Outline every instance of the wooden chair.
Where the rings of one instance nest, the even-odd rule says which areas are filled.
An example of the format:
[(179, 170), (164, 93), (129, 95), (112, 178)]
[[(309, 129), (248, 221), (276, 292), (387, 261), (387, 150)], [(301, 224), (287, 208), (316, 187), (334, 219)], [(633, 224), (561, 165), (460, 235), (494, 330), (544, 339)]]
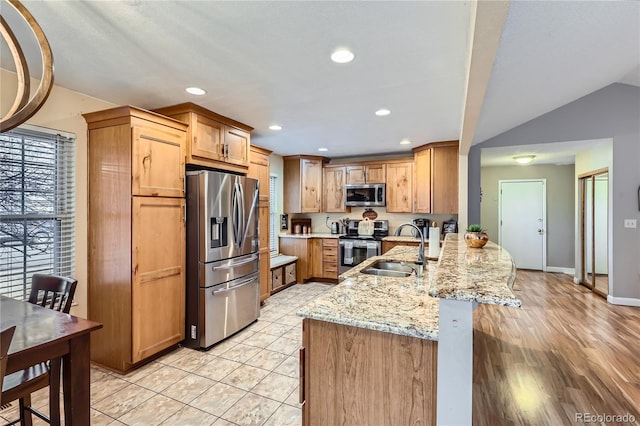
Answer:
[(0, 402), (2, 399), (2, 392), (4, 377), (6, 373), (6, 369), (8, 357), (8, 352), (16, 327), (12, 326), (0, 332)]
[[(48, 363), (41, 363), (7, 376), (3, 385), (2, 396), (0, 404), (4, 404), (19, 399), (20, 419), (8, 424), (11, 425), (19, 422), (23, 425), (30, 426), (32, 422), (31, 413), (52, 425), (60, 426), (60, 393), (61, 359), (56, 357)], [(69, 314), (77, 283), (76, 279), (52, 275), (34, 274), (32, 278), (32, 285), (28, 302)], [(49, 386), (49, 419), (43, 414), (31, 407), (31, 393)]]
[(35, 274), (32, 277), (31, 293), (30, 291), (29, 302), (35, 304), (69, 314), (77, 283), (76, 279), (53, 275)]

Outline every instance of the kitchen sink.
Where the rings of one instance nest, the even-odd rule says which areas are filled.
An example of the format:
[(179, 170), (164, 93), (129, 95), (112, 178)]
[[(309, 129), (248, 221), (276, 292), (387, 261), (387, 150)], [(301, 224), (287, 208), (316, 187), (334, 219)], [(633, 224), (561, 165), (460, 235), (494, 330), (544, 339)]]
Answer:
[(409, 276), (414, 272), (414, 268), (404, 262), (385, 260), (378, 260), (366, 268), (360, 271), (360, 272), (365, 274), (400, 278)]

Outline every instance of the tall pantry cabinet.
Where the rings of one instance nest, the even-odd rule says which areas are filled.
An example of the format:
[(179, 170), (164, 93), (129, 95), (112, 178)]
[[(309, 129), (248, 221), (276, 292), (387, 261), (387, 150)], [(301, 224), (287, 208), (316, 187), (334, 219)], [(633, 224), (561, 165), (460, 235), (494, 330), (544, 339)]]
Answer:
[(84, 115), (88, 128), (88, 318), (104, 324), (103, 328), (92, 335), (91, 358), (94, 362), (120, 372), (126, 372), (142, 361), (184, 339), (185, 295), (185, 164), (186, 124), (130, 105)]
[(271, 286), (269, 282), (270, 276), (270, 247), (269, 243), (270, 239), (269, 231), (270, 217), (270, 168), (269, 156), (271, 151), (252, 145), (250, 146), (250, 162), (247, 177), (253, 178), (259, 180), (259, 225), (260, 245), (259, 252), (260, 274), (260, 299), (263, 303), (270, 295)]

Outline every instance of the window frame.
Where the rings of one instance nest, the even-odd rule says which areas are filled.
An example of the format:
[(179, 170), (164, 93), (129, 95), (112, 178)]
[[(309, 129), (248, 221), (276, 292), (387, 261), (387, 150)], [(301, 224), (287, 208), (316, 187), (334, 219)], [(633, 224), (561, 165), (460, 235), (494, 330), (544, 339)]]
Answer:
[(27, 300), (30, 292), (32, 274), (41, 273), (71, 276), (75, 275), (75, 224), (76, 202), (75, 198), (76, 138), (74, 134), (31, 125), (23, 125), (1, 134), (0, 171), (0, 289), (0, 294), (17, 299)]

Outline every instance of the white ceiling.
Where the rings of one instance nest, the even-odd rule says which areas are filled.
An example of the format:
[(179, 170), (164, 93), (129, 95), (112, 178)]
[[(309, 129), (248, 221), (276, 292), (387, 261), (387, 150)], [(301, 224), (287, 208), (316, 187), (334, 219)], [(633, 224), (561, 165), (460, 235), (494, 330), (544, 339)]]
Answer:
[[(577, 153), (595, 148), (597, 146), (603, 144), (610, 143), (610, 139), (593, 139), (595, 140), (575, 141), (527, 145), (523, 145), (512, 147), (503, 147), (481, 148), (481, 167), (506, 166), (521, 166), (549, 164), (562, 165), (575, 164), (575, 157)], [(516, 162), (512, 157), (520, 155), (533, 155), (535, 156), (532, 162), (528, 164), (522, 165)]]
[[(330, 157), (395, 153), (432, 141), (460, 138), (471, 41), (473, 3), (460, 1), (329, 2), (319, 1), (278, 2), (148, 1), (137, 0), (101, 2), (55, 1), (24, 1), (51, 42), (56, 65), (55, 84), (118, 104), (130, 104), (149, 109), (191, 101), (254, 127), (252, 142), (281, 154), (318, 154), (317, 148), (326, 146)], [(640, 2), (552, 1), (512, 2), (473, 142), (477, 143), (616, 81), (640, 85)], [(329, 54), (338, 46), (349, 46), (357, 56), (352, 63), (339, 65), (329, 61)], [(23, 42), (26, 38), (9, 6), (2, 0), (2, 14)], [(203, 98), (185, 94), (184, 87), (196, 85), (209, 91)], [(7, 50), (3, 43), (2, 68), (12, 69)], [(393, 112), (388, 117), (376, 117), (374, 111), (385, 106)], [(32, 47), (24, 45), (28, 59), (37, 64)], [(267, 129), (272, 122), (284, 126), (280, 133)], [(398, 145), (406, 137), (413, 142), (408, 146)]]

